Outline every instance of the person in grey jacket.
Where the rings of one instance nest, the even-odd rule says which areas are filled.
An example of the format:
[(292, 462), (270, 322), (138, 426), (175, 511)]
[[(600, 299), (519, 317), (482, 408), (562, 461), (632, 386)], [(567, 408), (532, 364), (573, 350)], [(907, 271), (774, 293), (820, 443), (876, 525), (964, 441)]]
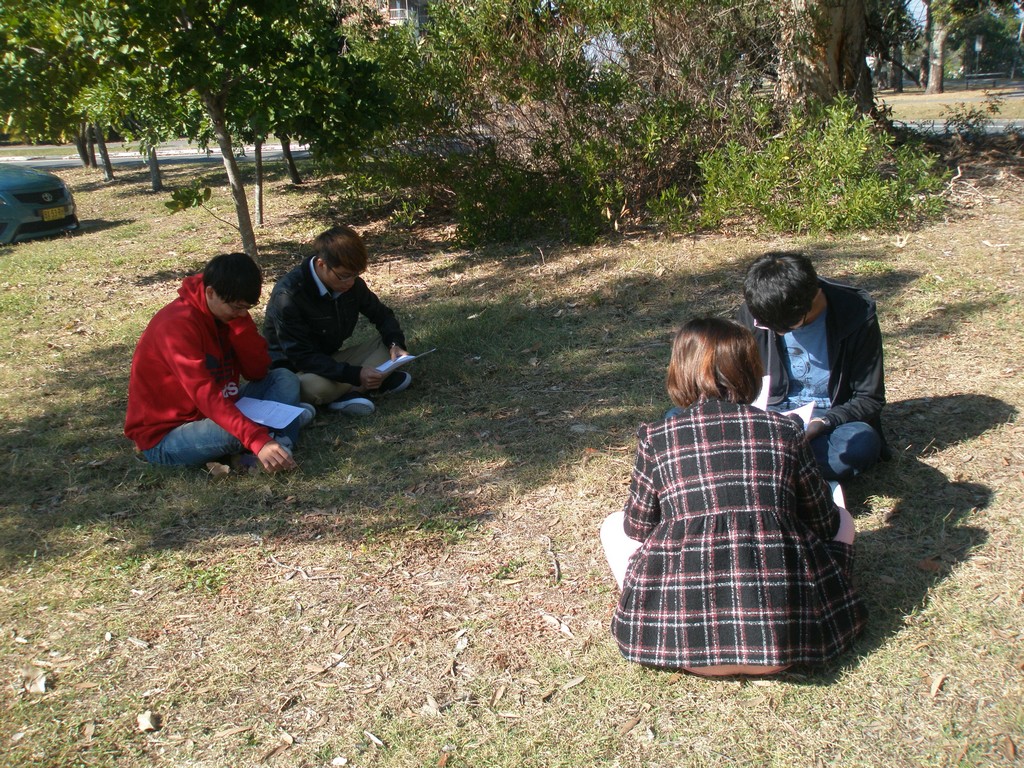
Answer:
[(749, 268), (744, 281), (744, 303), (736, 318), (754, 333), (769, 382), (768, 408), (772, 410), (790, 410), (813, 401), (814, 407), (806, 435), (825, 478), (840, 481), (857, 475), (888, 454), (881, 428), (880, 414), (885, 402), (882, 340), (874, 300), (863, 290), (819, 278), (810, 260), (802, 253), (770, 252), (759, 257)]
[[(284, 367), (298, 373), (303, 400), (351, 415), (367, 415), (376, 409), (367, 395), (398, 392), (408, 387), (413, 377), (405, 371), (394, 371), (386, 376), (375, 369), (381, 364), (406, 354), (405, 336), (392, 310), (381, 301), (360, 276), (367, 268), (368, 259), (364, 242), (357, 232), (346, 226), (336, 226), (319, 235), (312, 243), (313, 253), (275, 284), (266, 310), (264, 327), (273, 367)], [(377, 329), (380, 336), (369, 342), (342, 348), (357, 326), (360, 316), (366, 317)]]

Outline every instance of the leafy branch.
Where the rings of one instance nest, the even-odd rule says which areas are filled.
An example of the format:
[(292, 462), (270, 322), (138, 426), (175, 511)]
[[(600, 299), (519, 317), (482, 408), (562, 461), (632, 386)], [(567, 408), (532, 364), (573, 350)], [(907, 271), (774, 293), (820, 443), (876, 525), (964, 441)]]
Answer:
[(173, 214), (190, 208), (202, 208), (214, 218), (237, 230), (238, 226), (219, 216), (205, 204), (212, 198), (212, 189), (197, 180), (187, 186), (173, 191), (171, 195), (171, 200), (164, 203), (168, 210)]

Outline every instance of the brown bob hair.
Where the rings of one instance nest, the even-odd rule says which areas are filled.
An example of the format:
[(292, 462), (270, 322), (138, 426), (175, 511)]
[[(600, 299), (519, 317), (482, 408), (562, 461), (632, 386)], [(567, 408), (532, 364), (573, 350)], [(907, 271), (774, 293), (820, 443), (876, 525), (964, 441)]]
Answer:
[(365, 245), (360, 235), (350, 227), (343, 225), (337, 225), (317, 236), (312, 243), (312, 247), (315, 257), (323, 260), (328, 267), (344, 269), (354, 274), (360, 274), (366, 271), (368, 260)]
[(694, 318), (684, 324), (674, 338), (666, 385), (671, 400), (678, 406), (689, 407), (703, 398), (719, 398), (735, 403), (750, 403), (756, 398), (762, 383), (763, 364), (754, 337), (748, 329), (733, 321), (710, 317)]

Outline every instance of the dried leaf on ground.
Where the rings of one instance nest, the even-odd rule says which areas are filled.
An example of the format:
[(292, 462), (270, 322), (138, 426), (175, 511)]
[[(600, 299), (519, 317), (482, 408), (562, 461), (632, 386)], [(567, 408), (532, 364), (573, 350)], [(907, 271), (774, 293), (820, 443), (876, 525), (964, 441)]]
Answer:
[(568, 690), (584, 682), (587, 679), (583, 676), (579, 676), (572, 679), (562, 685), (561, 690), (564, 691)]
[(145, 732), (152, 732), (160, 729), (162, 724), (162, 719), (160, 715), (151, 710), (147, 710), (137, 715), (137, 725), (140, 731)]
[(541, 611), (540, 614), (546, 623), (553, 628), (556, 629), (572, 639), (574, 636), (569, 626), (557, 617), (545, 612)]
[(619, 736), (625, 736), (642, 721), (640, 716), (634, 716), (628, 720), (619, 728), (618, 733)]
[(425, 704), (420, 709), (420, 713), (426, 716), (435, 716), (439, 714), (440, 708), (437, 701), (429, 694), (427, 694)]
[(1003, 744), (1003, 748), (1004, 754), (1007, 760), (1012, 761), (1016, 759), (1017, 753), (1016, 745), (1012, 738), (1008, 735), (1004, 737)]
[(220, 479), (229, 475), (231, 471), (229, 466), (218, 462), (211, 461), (206, 463), (207, 470), (211, 478), (216, 479)]
[(493, 709), (504, 695), (506, 691), (506, 686), (500, 685), (494, 692), (491, 698), (490, 705)]
[(247, 726), (239, 726), (231, 727), (216, 733), (213, 737), (214, 740), (218, 740), (233, 735), (249, 731), (253, 728), (250, 724)]
[(931, 697), (935, 698), (937, 694), (942, 688), (948, 676), (944, 674), (940, 674), (932, 677), (931, 681), (930, 692)]
[(24, 690), (31, 694), (36, 694), (38, 695), (46, 693), (47, 687), (47, 679), (45, 671), (33, 665), (26, 664), (21, 667), (21, 674)]

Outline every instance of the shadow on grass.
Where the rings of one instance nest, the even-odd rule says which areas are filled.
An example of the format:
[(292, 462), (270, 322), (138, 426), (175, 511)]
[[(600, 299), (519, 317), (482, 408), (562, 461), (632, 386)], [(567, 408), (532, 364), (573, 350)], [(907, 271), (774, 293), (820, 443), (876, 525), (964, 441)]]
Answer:
[[(522, 493), (545, 484), (591, 451), (632, 447), (637, 423), (659, 418), (667, 407), (663, 378), (672, 332), (688, 317), (699, 314), (731, 314), (738, 301), (742, 273), (753, 254), (736, 253), (698, 271), (677, 263), (671, 277), (658, 277), (649, 268), (617, 269), (615, 256), (595, 253), (583, 260), (573, 248), (549, 247), (544, 252), (501, 249), (463, 254), (434, 270), (430, 283), (391, 301), (406, 330), (412, 352), (436, 347), (439, 351), (414, 365), (415, 387), (383, 401), (375, 415), (359, 421), (323, 414), (297, 451), (302, 471), (283, 476), (235, 476), (217, 483), (200, 470), (163, 470), (139, 462), (121, 432), (133, 338), (74, 355), (68, 371), (41, 384), (44, 417), (9, 420), (0, 436), (0, 457), (11, 479), (0, 492), (4, 509), (0, 556), (6, 563), (73, 553), (76, 526), (102, 531), (140, 551), (216, 543), (231, 536), (318, 541), (325, 545), (405, 532), (461, 536), (507, 501), (510, 487)], [(292, 268), (304, 254), (304, 244), (280, 241), (262, 244), (268, 281)], [(870, 287), (882, 303), (917, 279), (913, 272), (889, 271), (872, 278)], [(855, 254), (817, 249), (822, 274), (831, 275), (850, 258), (879, 259), (878, 250)], [(457, 266), (494, 263), (490, 276), (463, 278)], [(889, 611), (892, 616), (924, 599), (926, 583)], [(935, 505), (908, 499), (904, 519), (915, 519)], [(144, 284), (180, 277), (161, 270), (139, 279)], [(367, 278), (372, 287), (387, 282), (372, 266)], [(871, 559), (871, 537), (864, 538), (862, 561)], [(903, 477), (892, 478), (893, 491), (906, 487)], [(883, 598), (871, 591), (871, 605)]]
[(116, 228), (128, 224), (136, 223), (137, 219), (119, 219), (115, 220), (95, 219), (80, 219), (80, 228), (74, 232), (78, 236), (96, 233)]
[[(163, 470), (140, 463), (121, 433), (133, 339), (74, 354), (69, 375), (51, 377), (43, 386), (44, 418), (10, 420), (0, 438), (0, 461), (9, 467), (12, 480), (1, 492), (6, 514), (0, 556), (9, 561), (60, 556), (73, 551), (75, 526), (87, 526), (129, 539), (136, 548), (174, 548), (234, 535), (351, 541), (403, 530), (459, 535), (505, 502), (510, 486), (530, 490), (588, 451), (631, 443), (638, 422), (653, 417), (651, 403), (663, 397), (661, 381), (670, 337), (681, 317), (729, 303), (718, 293), (733, 280), (737, 265), (729, 261), (692, 279), (665, 282), (643, 275), (620, 279), (602, 258), (565, 268), (565, 273), (596, 281), (577, 297), (539, 288), (533, 260), (505, 264), (492, 281), (432, 282), (422, 292), (393, 301), (414, 351), (437, 347), (439, 351), (414, 365), (415, 387), (381, 402), (378, 413), (360, 421), (323, 413), (298, 450), (302, 471), (288, 476), (246, 476), (215, 483), (202, 471)], [(268, 270), (291, 268), (299, 259), (283, 256), (268, 263)], [(546, 257), (547, 267), (557, 266), (568, 251), (555, 248)], [(172, 276), (160, 269), (140, 282), (165, 282)]]
[(978, 526), (960, 524), (965, 517), (990, 505), (993, 490), (983, 484), (954, 481), (924, 460), (935, 451), (968, 441), (1014, 418), (1017, 410), (999, 399), (983, 395), (965, 394), (949, 396), (920, 398), (892, 403), (886, 408), (886, 422), (895, 456), (846, 486), (847, 503), (855, 516), (866, 504), (882, 508), (885, 524), (881, 529), (859, 532), (856, 540), (855, 581), (869, 611), (869, 623), (854, 652), (823, 672), (802, 671), (792, 681), (823, 686), (835, 682), (841, 674), (890, 641), (928, 602), (929, 593), (989, 538), (989, 532)]

